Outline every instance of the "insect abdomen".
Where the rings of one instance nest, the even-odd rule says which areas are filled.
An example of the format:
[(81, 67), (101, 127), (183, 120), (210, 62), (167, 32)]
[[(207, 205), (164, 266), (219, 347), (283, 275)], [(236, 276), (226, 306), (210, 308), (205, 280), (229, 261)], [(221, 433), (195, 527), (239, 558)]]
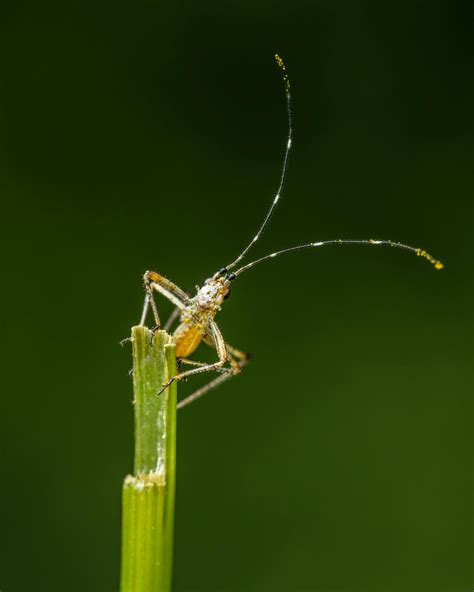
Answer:
[(202, 332), (198, 327), (190, 325), (180, 325), (175, 332), (173, 336), (173, 340), (176, 345), (176, 357), (185, 358), (193, 353), (200, 343), (202, 339)]

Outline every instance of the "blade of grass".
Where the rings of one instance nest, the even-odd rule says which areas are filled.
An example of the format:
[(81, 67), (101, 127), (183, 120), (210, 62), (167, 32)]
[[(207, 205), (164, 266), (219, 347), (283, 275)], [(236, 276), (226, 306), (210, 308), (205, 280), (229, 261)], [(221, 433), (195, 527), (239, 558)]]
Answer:
[(167, 592), (171, 591), (173, 543), (176, 443), (176, 382), (161, 395), (156, 395), (160, 388), (175, 372), (176, 364), (174, 347), (168, 334), (164, 331), (157, 331), (151, 345), (151, 332), (145, 326), (132, 327), (134, 403), (135, 419), (135, 443), (134, 474), (126, 477), (123, 488), (122, 513), (122, 541), (121, 592)]

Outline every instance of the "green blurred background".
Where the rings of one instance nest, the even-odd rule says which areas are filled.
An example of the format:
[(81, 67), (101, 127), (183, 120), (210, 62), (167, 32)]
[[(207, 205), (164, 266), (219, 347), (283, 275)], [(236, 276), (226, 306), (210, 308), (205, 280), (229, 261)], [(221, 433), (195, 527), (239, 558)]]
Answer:
[[(405, 252), (379, 248), (330, 248), (280, 258), (241, 277), (219, 319), (225, 338), (255, 356), (243, 375), (179, 414), (174, 591), (178, 592), (297, 591), (471, 591), (472, 522), (471, 317), (473, 146), (473, 58), (472, 1), (255, 2), (21, 2), (1, 6), (0, 180), (2, 200), (2, 348), (0, 542), (0, 587), (1, 591), (117, 591), (120, 559), (120, 502), (122, 479), (132, 468), (131, 349), (117, 345), (139, 318), (143, 296), (141, 275), (154, 268), (188, 290), (232, 259), (255, 233), (276, 189), (286, 137), (284, 94), (273, 56), (276, 50), (285, 58), (293, 87), (295, 140), (285, 197), (254, 256), (303, 242), (343, 237), (389, 238), (424, 247), (447, 264), (443, 273)], [(200, 382), (182, 385), (181, 397)]]

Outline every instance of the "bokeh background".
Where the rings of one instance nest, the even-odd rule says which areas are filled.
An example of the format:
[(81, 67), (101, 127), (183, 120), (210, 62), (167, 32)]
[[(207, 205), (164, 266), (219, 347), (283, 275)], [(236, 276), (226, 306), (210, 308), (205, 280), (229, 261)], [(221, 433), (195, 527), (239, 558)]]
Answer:
[[(343, 237), (389, 238), (424, 247), (447, 264), (443, 273), (405, 252), (379, 248), (330, 248), (289, 256), (254, 269), (237, 282), (219, 320), (229, 342), (255, 354), (244, 374), (179, 414), (174, 591), (185, 592), (467, 591), (472, 589), (472, 389), (470, 325), (472, 321), (473, 59), (472, 1), (215, 2), (18, 2), (0, 7), (0, 178), (2, 202), (1, 395), (0, 584), (1, 592), (118, 590), (120, 551), (120, 501), (122, 480), (132, 467), (132, 396), (130, 348), (118, 346), (141, 315), (143, 271), (154, 268), (188, 290), (233, 258), (253, 235), (276, 190), (286, 136), (284, 93), (273, 55), (276, 50), (285, 58), (293, 87), (295, 141), (285, 196), (254, 256), (303, 242)], [(179, 389), (182, 397), (200, 383), (196, 380)]]

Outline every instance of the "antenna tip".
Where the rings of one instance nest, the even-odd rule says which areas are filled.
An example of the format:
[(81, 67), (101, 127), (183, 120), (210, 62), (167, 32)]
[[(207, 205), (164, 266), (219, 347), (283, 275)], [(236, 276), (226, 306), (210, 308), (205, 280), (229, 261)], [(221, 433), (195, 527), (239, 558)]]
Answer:
[(435, 268), (435, 269), (440, 270), (444, 268), (444, 264), (434, 258), (428, 253), (424, 250), (420, 249), (417, 249), (416, 254), (426, 259), (431, 263), (432, 263)]
[(286, 67), (284, 62), (278, 53), (275, 53), (274, 56), (276, 62), (279, 68), (281, 69), (286, 91), (289, 96), (290, 88), (290, 84), (287, 72), (286, 71)]

